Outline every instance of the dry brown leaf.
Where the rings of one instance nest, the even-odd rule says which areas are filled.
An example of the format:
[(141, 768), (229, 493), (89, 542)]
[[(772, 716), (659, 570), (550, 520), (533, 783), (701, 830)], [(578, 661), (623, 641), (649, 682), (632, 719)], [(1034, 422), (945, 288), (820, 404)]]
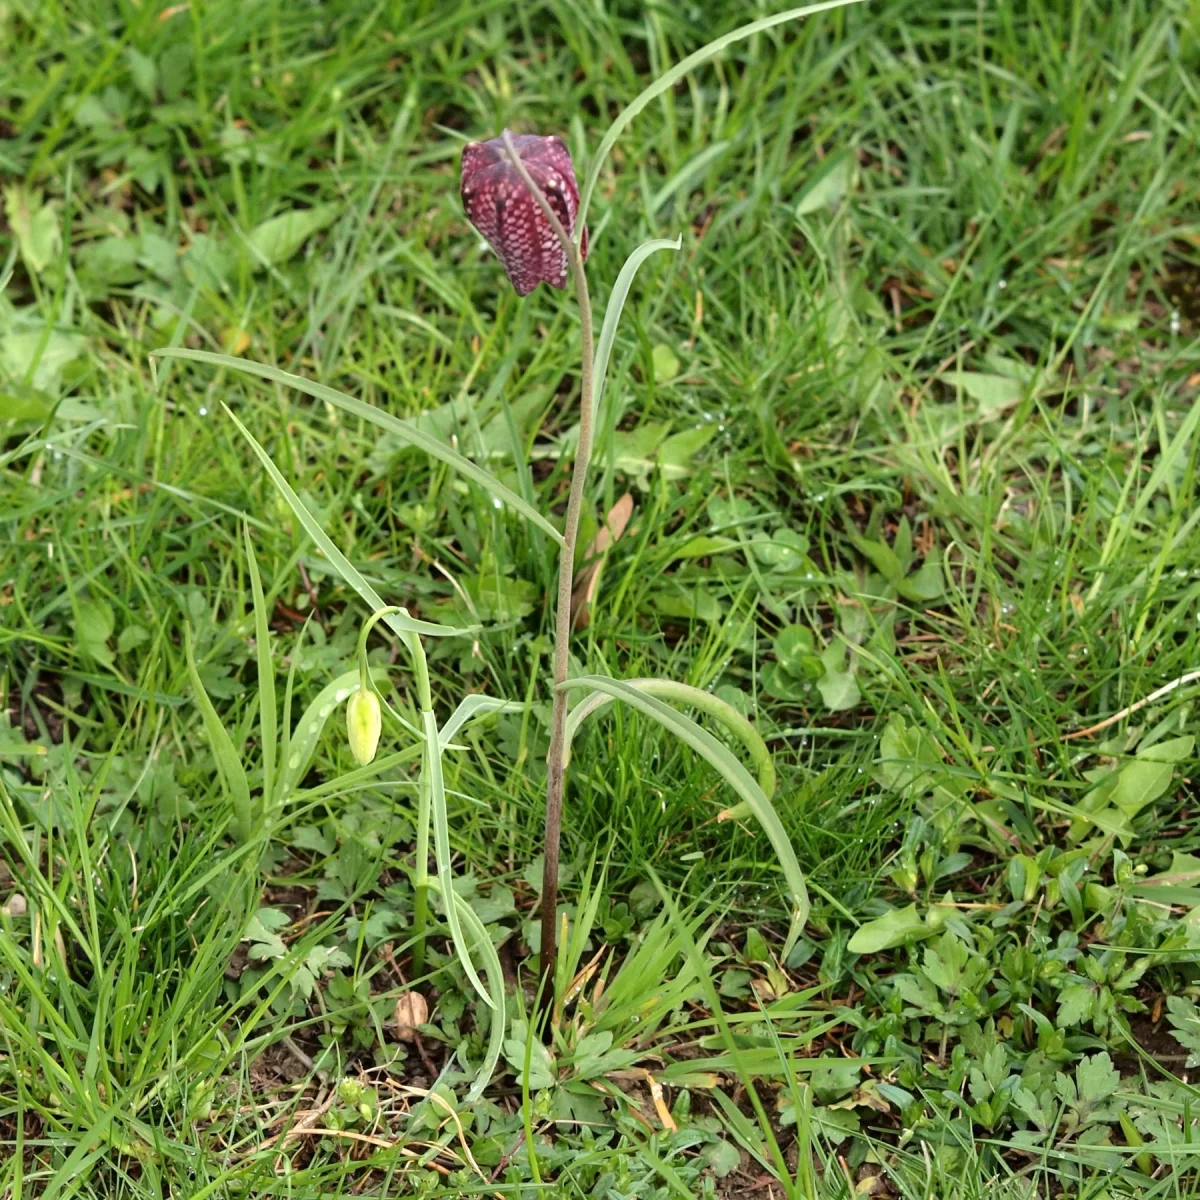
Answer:
[(428, 1018), (428, 1005), (423, 995), (415, 990), (403, 993), (396, 1001), (395, 1014), (396, 1037), (403, 1042), (410, 1042), (415, 1039), (418, 1026), (426, 1022)]
[(633, 512), (633, 499), (631, 493), (625, 493), (613, 506), (606, 518), (604, 526), (599, 530), (586, 550), (584, 557), (585, 565), (575, 576), (571, 605), (572, 627), (577, 630), (585, 629), (590, 621), (590, 608), (598, 585), (600, 569), (607, 551), (624, 533)]

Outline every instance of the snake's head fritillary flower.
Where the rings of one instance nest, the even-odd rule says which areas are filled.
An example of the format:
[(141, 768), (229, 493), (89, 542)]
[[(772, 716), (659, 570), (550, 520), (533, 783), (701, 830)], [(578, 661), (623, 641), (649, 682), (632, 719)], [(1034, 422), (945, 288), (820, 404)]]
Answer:
[[(502, 136), (463, 147), (460, 192), (468, 219), (496, 252), (512, 285), (520, 296), (529, 295), (541, 281), (561, 289), (567, 285), (568, 258), (549, 221), (510, 158)], [(516, 153), (569, 235), (574, 234), (579, 195), (571, 157), (564, 142), (556, 136), (510, 135)], [(588, 242), (586, 226), (580, 240), (581, 257), (587, 258)]]
[(373, 691), (359, 687), (349, 697), (347, 705), (347, 726), (349, 746), (356, 761), (362, 766), (369, 764), (375, 758), (382, 729), (381, 703)]

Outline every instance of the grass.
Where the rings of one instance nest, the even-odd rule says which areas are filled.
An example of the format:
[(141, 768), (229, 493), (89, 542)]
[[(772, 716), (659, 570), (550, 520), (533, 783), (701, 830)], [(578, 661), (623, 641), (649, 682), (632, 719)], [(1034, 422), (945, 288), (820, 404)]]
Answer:
[[(1197, 1190), (1188, 1053), (1197, 1048), (1194, 682), (1092, 735), (1067, 739), (1194, 670), (1200, 660), (1200, 535), (1194, 518), (1200, 346), (1196, 9), (1188, 4), (931, 6), (897, 0), (826, 13), (735, 46), (645, 110), (620, 138), (592, 205), (589, 277), (599, 303), (636, 242), (683, 233), (683, 251), (650, 259), (632, 289), (602, 406), (583, 540), (628, 491), (633, 518), (607, 556), (572, 674), (668, 675), (743, 704), (776, 754), (779, 811), (813, 890), (809, 935), (779, 963), (788, 904), (763, 835), (718, 817), (732, 801), (707, 764), (618, 705), (588, 720), (575, 743), (563, 836), (572, 970), (585, 976), (547, 1051), (527, 1035), (548, 719), (554, 544), (431, 461), (333, 407), (242, 376), (147, 357), (167, 344), (227, 352), (307, 375), (456, 441), (541, 511), (562, 516), (575, 425), (572, 309), (545, 288), (519, 303), (458, 210), (460, 142), (510, 128), (562, 132), (582, 168), (616, 110), (705, 39), (766, 11), (730, 0), (699, 7), (522, 2), (132, 5), (0, 2), (0, 278), (0, 644), (0, 1143), (0, 1187), (14, 1196), (533, 1194), (602, 1195), (1192, 1196)], [(379, 594), (427, 620), (483, 626), (474, 638), (426, 641), (440, 716), (470, 690), (529, 702), (467, 733), (446, 761), (451, 840), (466, 899), (499, 943), (515, 1009), (501, 1073), (472, 1112), (455, 1112), (487, 1024), (444, 940), (414, 980), (409, 954), (415, 753), (407, 734), (385, 731), (386, 770), (356, 773), (335, 713), (281, 810), (241, 843), (189, 679), (184, 642), (258, 793), (262, 786), (255, 620), (243, 522), (263, 576), (280, 708), (293, 722), (353, 661), (364, 610), (304, 536), (221, 407), (233, 408)], [(415, 720), (405, 657), (391, 638), (372, 636), (372, 659)], [(395, 1000), (415, 983), (431, 1006), (419, 1038), (397, 1036)]]

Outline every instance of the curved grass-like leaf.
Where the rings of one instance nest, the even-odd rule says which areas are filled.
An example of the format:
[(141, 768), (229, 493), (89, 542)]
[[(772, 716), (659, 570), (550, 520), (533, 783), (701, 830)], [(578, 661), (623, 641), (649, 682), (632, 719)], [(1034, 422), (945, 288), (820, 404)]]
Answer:
[(665, 72), (634, 99), (614, 120), (605, 134), (590, 164), (580, 194), (574, 238), (577, 244), (581, 239), (590, 202), (605, 160), (621, 134), (634, 118), (659, 96), (670, 89), (691, 70), (714, 57), (729, 46), (781, 24), (821, 12), (846, 6), (863, 0), (825, 0), (823, 2), (792, 9), (748, 23), (710, 42)]
[(262, 748), (263, 793), (265, 810), (269, 813), (274, 808), (275, 758), (277, 751), (277, 720), (275, 678), (269, 638), (268, 612), (248, 523), (243, 525), (244, 542), (251, 584), (255, 619), (255, 631), (258, 685), (259, 689), (259, 714)]
[(443, 750), (448, 746), (459, 729), (478, 716), (496, 712), (522, 711), (525, 707), (523, 702), (506, 700), (479, 694), (473, 694), (465, 697), (443, 725), (439, 733), (439, 742)]
[(682, 244), (682, 235), (674, 239), (653, 239), (642, 244), (630, 254), (618, 275), (607, 306), (596, 348), (594, 371), (594, 394), (593, 411), (598, 412), (603, 395), (608, 364), (614, 343), (621, 314), (637, 271), (650, 255), (661, 250), (679, 250)]
[(249, 839), (254, 826), (253, 809), (246, 773), (236, 749), (204, 687), (196, 664), (190, 626), (184, 623), (184, 645), (186, 666), (197, 704), (201, 711), (207, 735), (218, 770), (230, 795), (234, 811), (235, 829), (239, 841), (245, 842)]
[[(227, 413), (247, 440), (275, 484), (309, 536), (346, 583), (376, 610), (388, 608), (371, 586), (334, 544), (273, 462), (265, 450), (228, 406), (224, 405)], [(416, 620), (398, 612), (390, 612), (382, 619), (399, 635), (414, 633), (440, 637), (457, 636), (471, 632), (470, 628), (458, 628)]]
[(761, 787), (729, 749), (694, 721), (656, 698), (624, 682), (597, 675), (587, 675), (568, 680), (559, 686), (565, 689), (579, 688), (602, 693), (623, 701), (653, 719), (690, 746), (713, 766), (739, 795), (762, 826), (778, 858), (793, 901), (792, 919), (784, 946), (783, 957), (789, 953), (807, 921), (810, 905), (802, 871), (777, 813)]
[(493, 992), (485, 998), (492, 1009), (488, 1044), (483, 1064), (466, 1098), (468, 1106), (480, 1097), (494, 1073), (501, 1054), (506, 1031), (506, 1007), (504, 991), (504, 977), (498, 954), (481, 920), (465, 900), (448, 887), (448, 892), (454, 902), (446, 908), (455, 907), (484, 961), (484, 967), (493, 986)]
[(156, 357), (181, 359), (203, 363), (259, 377), (328, 402), (393, 433), (401, 440), (422, 450), (478, 484), (506, 505), (539, 527), (559, 545), (564, 541), (562, 535), (547, 518), (521, 497), (501, 483), (487, 471), (412, 423), (393, 416), (342, 392), (272, 366), (209, 352), (182, 348), (164, 348), (153, 352)]
[(495, 1008), (495, 1003), (475, 969), (459, 918), (457, 906), (452, 902), (453, 893), (447, 807), (441, 760), (441, 750), (435, 715), (428, 710), (422, 713), (426, 751), (422, 769), (427, 775), (432, 805), (432, 819), (434, 835), (434, 850), (447, 924), (460, 962), (479, 995), (489, 1007)]
[[(776, 786), (776, 774), (769, 750), (752, 723), (730, 705), (711, 693), (687, 684), (652, 677), (624, 680), (625, 684), (649, 695), (690, 705), (703, 711), (722, 723), (728, 731), (741, 740), (754, 762), (759, 784), (768, 799), (773, 797)], [(572, 710), (568, 716), (565, 734), (564, 763), (569, 765), (573, 739), (582, 722), (590, 715), (614, 701), (615, 696), (597, 692)]]

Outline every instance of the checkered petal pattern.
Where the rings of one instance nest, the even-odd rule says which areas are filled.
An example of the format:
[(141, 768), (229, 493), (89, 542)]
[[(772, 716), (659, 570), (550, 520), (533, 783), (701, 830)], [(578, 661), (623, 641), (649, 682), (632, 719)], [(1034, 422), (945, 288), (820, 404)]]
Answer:
[[(484, 142), (467, 144), (462, 153), (461, 194), (466, 216), (497, 254), (509, 279), (520, 296), (527, 296), (541, 281), (561, 289), (567, 285), (568, 259), (543, 211), (510, 160), (502, 136)], [(571, 157), (564, 142), (556, 136), (510, 135), (519, 157), (569, 235), (574, 233), (579, 195)], [(586, 227), (581, 238), (582, 257), (587, 259), (588, 244)]]

